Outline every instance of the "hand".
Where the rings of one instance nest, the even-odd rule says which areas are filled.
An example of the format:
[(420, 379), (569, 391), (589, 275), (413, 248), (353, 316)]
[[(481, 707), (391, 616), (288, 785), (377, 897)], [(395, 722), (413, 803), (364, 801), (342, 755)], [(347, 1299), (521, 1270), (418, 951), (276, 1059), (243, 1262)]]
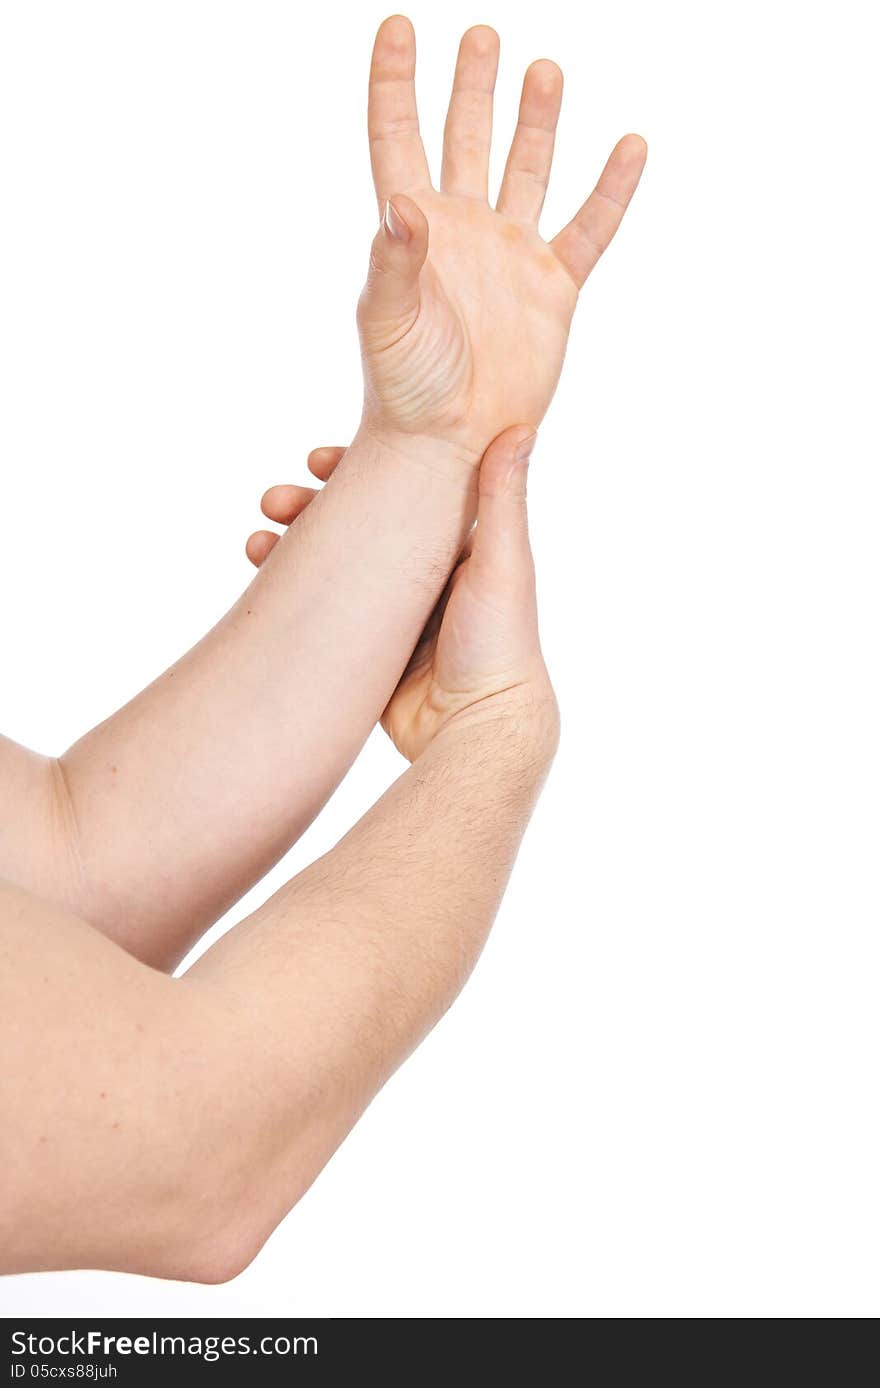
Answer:
[(461, 40), (446, 128), (440, 190), (433, 188), (419, 132), (414, 83), (415, 41), (410, 21), (396, 15), (382, 23), (376, 38), (370, 75), (369, 130), (374, 181), (383, 221), (372, 247), (370, 272), (358, 311), (365, 376), (364, 428), (379, 436), (421, 435), (451, 444), (472, 463), (513, 419), (539, 425), (557, 384), (578, 292), (617, 229), (644, 167), (647, 146), (639, 136), (627, 135), (616, 145), (592, 194), (574, 218), (549, 244), (539, 236), (538, 222), (548, 182), (562, 91), (562, 73), (546, 59), (532, 64), (525, 76), (517, 126), (495, 210), (488, 203), (488, 171), (499, 40), (495, 31), (481, 25), (468, 31)]
[[(466, 719), (505, 717), (528, 723), (529, 732), (545, 749), (555, 741), (557, 716), (554, 696), (542, 657), (538, 636), (534, 570), (528, 537), (526, 511), (526, 474), (535, 432), (528, 426), (513, 426), (492, 443), (479, 466), (477, 525), (382, 717), (382, 725), (403, 755), (413, 762), (443, 728)], [(313, 488), (283, 485), (269, 489), (261, 505), (268, 519), (290, 525), (317, 493)], [(309, 456), (309, 469), (323, 481), (328, 478), (344, 453), (342, 448), (320, 448)], [(280, 536), (262, 530), (248, 538), (247, 555), (255, 565), (261, 566)]]

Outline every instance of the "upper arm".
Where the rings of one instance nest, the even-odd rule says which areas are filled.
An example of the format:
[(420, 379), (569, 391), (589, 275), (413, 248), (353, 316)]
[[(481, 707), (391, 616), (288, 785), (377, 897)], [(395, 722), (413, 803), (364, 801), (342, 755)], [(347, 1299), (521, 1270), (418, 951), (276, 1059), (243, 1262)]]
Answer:
[(0, 1115), (3, 1179), (0, 1200), (0, 1273), (87, 1266), (209, 1280), (226, 1275), (235, 1239), (235, 1164), (218, 1146), (218, 1131), (229, 1130), (235, 1115), (234, 1064), (247, 1058), (248, 1039), (211, 991), (181, 984), (142, 965), (87, 924), (39, 901), (15, 886), (0, 884), (0, 1047), (5, 1057)]

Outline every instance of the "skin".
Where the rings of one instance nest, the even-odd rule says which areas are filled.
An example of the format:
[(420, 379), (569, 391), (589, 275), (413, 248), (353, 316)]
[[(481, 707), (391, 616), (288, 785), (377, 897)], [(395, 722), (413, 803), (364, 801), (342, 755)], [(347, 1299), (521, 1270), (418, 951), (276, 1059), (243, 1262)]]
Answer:
[[(499, 55), (498, 35), (483, 25), (467, 31), (460, 46), (444, 138), (441, 188), (433, 188), (419, 132), (414, 83), (415, 47), (410, 22), (395, 16), (381, 27), (374, 56), (369, 113), (373, 175), (379, 201), (400, 241), (381, 250), (360, 322), (365, 358), (367, 416), (376, 430), (453, 439), (465, 457), (475, 459), (513, 418), (539, 425), (556, 387), (579, 289), (617, 229), (644, 166), (646, 146), (639, 136), (625, 136), (611, 154), (595, 190), (571, 223), (548, 244), (539, 234), (538, 223), (549, 176), (563, 84), (562, 72), (546, 59), (532, 64), (525, 76), (517, 125), (496, 209), (488, 203), (488, 170), (492, 125), (492, 100)], [(406, 288), (385, 296), (382, 292), (392, 255), (399, 261)]]
[[(28, 1058), (4, 1076), (0, 1202), (0, 1272), (91, 1266), (190, 1280), (219, 1281), (238, 1274), (313, 1180), (377, 1090), (451, 1003), (481, 950), (557, 741), (557, 709), (538, 646), (533, 570), (526, 529), (525, 458), (516, 448), (531, 432), (511, 429), (489, 450), (480, 475), (479, 520), (465, 578), (461, 578), (442, 617), (436, 648), (480, 651), (476, 667), (460, 666), (475, 695), (440, 722), (411, 767), (335, 849), (301, 874), (204, 954), (182, 979), (171, 979), (136, 960), (92, 926), (12, 886), (0, 887), (0, 949), (10, 965), (0, 972), (0, 1040), (6, 1053)], [(492, 658), (483, 649), (485, 613), (492, 608)]]
[[(0, 1189), (0, 1271), (92, 1266), (211, 1281), (239, 1272), (316, 1175), (381, 1084), (449, 1005), (479, 955), (557, 741), (557, 709), (540, 652), (525, 507), (526, 459), (558, 378), (577, 290), (613, 233), (640, 175), (645, 146), (634, 136), (618, 144), (591, 200), (550, 244), (535, 228), (549, 169), (562, 80), (551, 63), (530, 68), (498, 210), (485, 201), (497, 36), (481, 27), (463, 37), (446, 131), (441, 189), (429, 184), (415, 113), (413, 29), (398, 16), (381, 25), (374, 50), (369, 105), (371, 156), (382, 217), (358, 311), (366, 389), (361, 427), (343, 456), (318, 452), (312, 467), (326, 482), (282, 537), (250, 541), (260, 571), (239, 602), (198, 645), (138, 697), (57, 759), (0, 742), (6, 810), (0, 816), (0, 1045), (21, 1060), (5, 1077), (0, 1107), (4, 1180)], [(179, 980), (166, 975), (196, 938), (283, 854), (332, 792), (383, 710), (386, 728), (413, 765), (342, 842), (217, 943)]]
[[(432, 189), (418, 129), (413, 78), (416, 47), (410, 22), (395, 16), (379, 27), (371, 68), (368, 123), (376, 194), (383, 213), (358, 314), (366, 386), (360, 429), (320, 496), (279, 544), (236, 606), (198, 644), (133, 701), (58, 757), (42, 757), (5, 740), (0, 743), (0, 779), (13, 790), (0, 817), (0, 876), (86, 919), (147, 963), (172, 970), (202, 933), (273, 865), (307, 827), (347, 770), (394, 691), (473, 524), (478, 461), (491, 440), (515, 420), (536, 428), (555, 389), (578, 289), (622, 217), (644, 162), (644, 142), (628, 136), (614, 150), (595, 192), (567, 228), (546, 244), (537, 231), (561, 95), (561, 75), (551, 62), (530, 67), (497, 211), (486, 200), (491, 106), (499, 40), (482, 26), (462, 38), (446, 129), (441, 187)], [(405, 752), (419, 746), (400, 701), (394, 735)]]
[[(496, 630), (495, 614), (506, 602), (504, 586), (513, 576), (494, 570), (487, 574), (481, 567), (481, 554), (471, 534), (380, 721), (401, 754), (413, 762), (448, 721), (463, 708), (483, 697), (487, 685), (496, 683), (504, 664), (499, 644), (507, 642), (507, 635)], [(318, 494), (315, 489), (288, 484), (270, 488), (261, 501), (264, 514), (270, 519), (289, 527)], [(322, 447), (309, 454), (308, 467), (325, 481), (345, 455), (344, 448)], [(281, 537), (270, 531), (257, 531), (249, 537), (245, 551), (256, 567), (261, 567)], [(534, 611), (533, 594), (521, 593), (525, 611)], [(535, 438), (524, 434), (521, 450), (531, 449)], [(511, 688), (515, 687), (517, 675), (510, 671)]]

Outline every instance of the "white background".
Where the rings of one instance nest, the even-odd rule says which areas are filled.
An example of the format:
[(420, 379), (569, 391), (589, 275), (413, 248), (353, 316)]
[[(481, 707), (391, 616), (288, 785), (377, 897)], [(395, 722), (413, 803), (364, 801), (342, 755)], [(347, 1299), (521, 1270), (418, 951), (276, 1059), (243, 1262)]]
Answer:
[[(623, 232), (585, 290), (561, 386), (532, 463), (532, 511), (547, 656), (564, 711), (564, 744), (485, 956), (459, 1004), (389, 1087), (251, 1268), (232, 1285), (207, 1289), (90, 1272), (5, 1279), (0, 1288), (3, 1313), (564, 1317), (865, 1316), (878, 1314), (878, 656), (876, 71), (867, 3), (470, 3), (415, 0), (423, 128), (434, 168), (457, 38), (471, 22), (493, 22), (502, 34), (495, 168), (500, 171), (526, 61), (553, 55), (567, 71), (566, 99), (544, 229), (553, 233), (586, 195), (616, 137), (635, 128), (650, 142), (649, 166)], [(148, 681), (207, 628), (249, 577), (242, 547), (268, 483), (302, 479), (308, 447), (349, 439), (360, 411), (353, 310), (375, 221), (364, 135), (366, 65), (379, 9), (369, 3), (3, 1), (0, 11), (0, 388), (3, 731), (44, 751), (58, 751)], [(248, 905), (333, 842), (401, 767), (378, 735), (327, 812)]]

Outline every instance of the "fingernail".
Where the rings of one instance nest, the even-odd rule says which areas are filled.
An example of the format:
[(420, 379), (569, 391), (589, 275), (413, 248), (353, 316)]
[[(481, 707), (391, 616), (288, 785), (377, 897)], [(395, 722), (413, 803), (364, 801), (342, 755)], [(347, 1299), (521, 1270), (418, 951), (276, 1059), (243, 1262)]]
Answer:
[(516, 461), (522, 463), (527, 462), (533, 450), (538, 435), (534, 432), (524, 439), (516, 446), (515, 453)]
[(411, 236), (410, 228), (390, 201), (386, 201), (383, 222), (386, 233), (392, 238), (401, 242), (408, 242)]

